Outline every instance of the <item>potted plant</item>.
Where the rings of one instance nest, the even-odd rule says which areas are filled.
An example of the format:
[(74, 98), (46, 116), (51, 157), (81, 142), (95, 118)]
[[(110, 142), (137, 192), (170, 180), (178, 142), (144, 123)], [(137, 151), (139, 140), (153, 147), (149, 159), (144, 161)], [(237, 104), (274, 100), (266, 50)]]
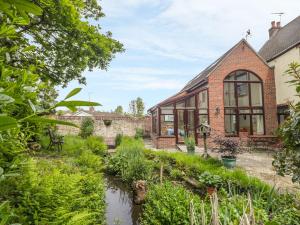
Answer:
[(192, 137), (185, 137), (184, 141), (187, 148), (188, 155), (189, 154), (194, 154), (195, 150), (195, 139)]
[(200, 183), (205, 185), (207, 189), (207, 193), (210, 195), (212, 195), (215, 191), (216, 193), (217, 188), (219, 188), (222, 184), (222, 180), (220, 176), (216, 175), (214, 175), (208, 172), (204, 172), (199, 176), (198, 180)]
[(237, 155), (240, 151), (240, 146), (239, 141), (232, 138), (221, 138), (219, 137), (215, 139), (214, 142), (220, 146), (218, 150), (219, 153), (221, 153), (222, 162), (226, 168), (234, 168), (236, 165), (236, 157)]

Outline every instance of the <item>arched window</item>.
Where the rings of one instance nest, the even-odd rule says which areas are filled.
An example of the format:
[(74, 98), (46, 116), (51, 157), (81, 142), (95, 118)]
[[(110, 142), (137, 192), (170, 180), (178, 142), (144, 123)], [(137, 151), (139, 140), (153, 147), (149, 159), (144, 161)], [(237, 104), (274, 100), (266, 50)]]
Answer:
[(231, 73), (224, 80), (224, 102), (225, 124), (225, 134), (230, 135), (237, 136), (241, 132), (247, 132), (252, 135), (259, 135), (264, 134), (264, 118), (263, 95), (263, 88), (261, 79), (251, 72), (239, 70)]

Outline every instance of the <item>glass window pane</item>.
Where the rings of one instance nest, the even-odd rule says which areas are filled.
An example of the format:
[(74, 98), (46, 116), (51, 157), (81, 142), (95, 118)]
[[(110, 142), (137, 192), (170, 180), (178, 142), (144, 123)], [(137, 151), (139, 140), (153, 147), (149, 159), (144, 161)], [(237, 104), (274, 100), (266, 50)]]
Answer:
[(250, 115), (239, 115), (239, 132), (246, 132), (250, 133)]
[(263, 105), (262, 96), (262, 87), (261, 83), (252, 83), (250, 84), (251, 86), (251, 100), (252, 106), (261, 106)]
[(185, 108), (185, 101), (181, 101), (177, 103), (176, 102), (176, 106), (177, 110), (179, 108)]
[(173, 115), (161, 115), (161, 135), (169, 136), (174, 135), (174, 122), (173, 124), (174, 119)]
[(236, 74), (236, 80), (241, 81), (247, 81), (248, 79), (248, 72), (246, 71), (237, 71)]
[(234, 72), (230, 74), (224, 79), (227, 81), (234, 81), (235, 79), (235, 72)]
[(225, 115), (225, 133), (228, 135), (235, 135), (237, 134), (236, 127), (236, 116), (234, 115)]
[(232, 108), (234, 109), (225, 109), (225, 114), (236, 114), (236, 109)]
[(177, 111), (178, 123), (178, 141), (180, 142), (184, 141), (185, 133), (184, 117), (184, 110), (179, 110)]
[(208, 108), (208, 99), (207, 90), (203, 91), (202, 90), (199, 94), (199, 106), (200, 110), (202, 108), (206, 109), (204, 108)]
[(236, 106), (235, 92), (234, 83), (224, 83), (224, 103), (226, 107), (232, 107)]
[(172, 104), (168, 105), (166, 105), (161, 107), (161, 109), (174, 109), (174, 105)]
[(190, 108), (195, 108), (195, 96), (193, 96), (189, 98), (186, 100), (186, 106)]
[(262, 114), (263, 113), (263, 109), (253, 109), (253, 113), (256, 114)]
[(264, 133), (264, 126), (263, 115), (253, 115), (252, 118), (252, 122), (253, 132), (254, 136), (255, 134), (259, 135), (263, 135)]
[(240, 109), (239, 112), (241, 114), (250, 114), (251, 112), (251, 110), (249, 109)]
[(238, 106), (241, 107), (249, 106), (249, 88), (248, 83), (237, 83), (237, 90), (238, 102)]
[(152, 131), (153, 133), (157, 133), (157, 115), (156, 110), (152, 115)]
[(199, 114), (208, 114), (208, 110), (206, 109), (200, 109), (199, 112)]
[(249, 73), (249, 80), (252, 81), (260, 81), (258, 77), (255, 75), (251, 73)]
[(161, 112), (161, 114), (171, 114), (172, 116), (173, 112), (173, 109), (162, 109)]

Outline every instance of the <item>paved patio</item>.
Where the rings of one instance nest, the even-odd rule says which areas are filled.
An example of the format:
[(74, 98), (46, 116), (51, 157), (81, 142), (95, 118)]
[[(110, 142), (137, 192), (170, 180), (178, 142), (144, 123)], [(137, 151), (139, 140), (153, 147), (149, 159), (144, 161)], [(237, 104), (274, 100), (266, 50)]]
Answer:
[[(251, 151), (253, 152), (248, 152), (238, 155), (237, 162), (237, 166), (242, 168), (246, 170), (249, 175), (257, 177), (263, 180), (273, 186), (274, 185), (282, 191), (289, 191), (293, 192), (297, 191), (300, 192), (300, 185), (295, 184), (291, 182), (291, 177), (284, 177), (277, 175), (272, 165), (273, 155), (274, 153), (270, 151)], [(150, 140), (145, 140), (145, 147), (149, 149), (156, 150), (153, 146)], [(208, 151), (209, 155), (216, 158), (220, 158), (220, 156), (217, 152)], [(196, 150), (196, 154), (201, 155), (203, 154), (203, 148), (198, 148), (197, 146)], [(167, 149), (166, 151), (176, 152), (177, 151), (181, 151), (178, 149)], [(185, 146), (179, 146), (184, 153), (185, 151)]]

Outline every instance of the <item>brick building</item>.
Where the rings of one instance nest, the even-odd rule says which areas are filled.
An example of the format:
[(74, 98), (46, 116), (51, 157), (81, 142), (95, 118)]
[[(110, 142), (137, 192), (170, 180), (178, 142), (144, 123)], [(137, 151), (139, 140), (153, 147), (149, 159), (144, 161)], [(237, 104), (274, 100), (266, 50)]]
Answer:
[(155, 106), (149, 110), (152, 115), (152, 137), (156, 146), (160, 148), (172, 147), (183, 142), (186, 135), (195, 137), (200, 146), (201, 133), (198, 127), (201, 123), (205, 123), (209, 124), (214, 134), (234, 137), (245, 136), (268, 136), (273, 135), (277, 125), (275, 85), (273, 70), (256, 52), (247, 42), (243, 39), (212, 64), (203, 71), (186, 85), (180, 92)]
[[(183, 89), (173, 96), (165, 100), (148, 110), (151, 115), (152, 121), (151, 137), (154, 143), (157, 148), (167, 148), (174, 147), (178, 144), (183, 143), (185, 135), (194, 137), (197, 144), (202, 145), (201, 131), (199, 125), (205, 123), (209, 124), (212, 130), (210, 140), (214, 135), (223, 136), (229, 136), (235, 138), (240, 138), (246, 141), (250, 139), (256, 140), (270, 138), (274, 138), (275, 131), (278, 126), (278, 119), (277, 110), (275, 74), (276, 66), (265, 58), (266, 55), (270, 56), (272, 48), (279, 47), (272, 40), (279, 35), (282, 29), (284, 33), (300, 32), (295, 27), (288, 24), (290, 28), (281, 28), (279, 23), (277, 23), (279, 29), (273, 30), (275, 22), (272, 22), (272, 26), (270, 30), (270, 38), (260, 51), (260, 55), (243, 39), (189, 82)], [(300, 28), (300, 16), (291, 22)], [(300, 42), (300, 36), (298, 39), (298, 47)], [(287, 35), (281, 35), (285, 39)]]

